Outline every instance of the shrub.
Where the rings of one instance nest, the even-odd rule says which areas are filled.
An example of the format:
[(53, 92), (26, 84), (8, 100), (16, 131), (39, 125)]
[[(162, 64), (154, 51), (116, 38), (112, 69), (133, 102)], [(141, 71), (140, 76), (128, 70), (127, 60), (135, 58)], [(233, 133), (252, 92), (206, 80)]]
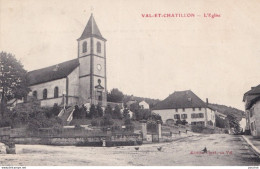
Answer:
[(133, 132), (134, 130), (134, 125), (126, 125), (126, 131), (128, 131)]
[(77, 124), (75, 125), (75, 129), (82, 129), (83, 127), (81, 125)]
[(169, 125), (170, 126), (174, 125), (174, 120), (172, 119), (167, 119), (166, 121), (166, 125)]
[(182, 124), (182, 121), (179, 119), (178, 118), (175, 124), (177, 125)]
[(91, 125), (94, 126), (98, 126), (98, 121), (95, 119), (94, 118), (91, 122)]
[(115, 124), (114, 123), (110, 115), (109, 114), (105, 114), (100, 121), (100, 126), (107, 126)]
[(188, 124), (188, 123), (185, 119), (181, 121), (183, 122), (180, 124), (184, 125)]

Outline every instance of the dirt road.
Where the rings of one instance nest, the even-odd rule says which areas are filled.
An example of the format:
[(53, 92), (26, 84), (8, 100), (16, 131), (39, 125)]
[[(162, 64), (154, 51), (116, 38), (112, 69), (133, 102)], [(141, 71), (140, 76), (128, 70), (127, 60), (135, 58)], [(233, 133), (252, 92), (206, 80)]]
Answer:
[[(196, 135), (169, 143), (149, 144), (139, 146), (139, 150), (135, 150), (135, 147), (112, 147), (108, 148), (98, 147), (85, 147), (63, 146), (28, 145), (16, 145), (17, 155), (7, 154), (0, 154), (0, 166), (12, 165), (19, 166), (32, 166), (39, 165), (43, 166), (48, 165), (70, 166), (74, 165), (81, 166), (92, 165), (96, 166), (109, 165), (136, 165), (155, 166), (160, 165), (164, 166), (203, 165), (244, 165), (251, 166), (260, 164), (259, 158), (248, 148), (246, 144), (240, 136), (236, 136), (221, 134), (215, 134), (211, 135)], [(201, 150), (207, 147), (207, 153), (202, 154)], [(157, 147), (162, 147), (160, 152)]]

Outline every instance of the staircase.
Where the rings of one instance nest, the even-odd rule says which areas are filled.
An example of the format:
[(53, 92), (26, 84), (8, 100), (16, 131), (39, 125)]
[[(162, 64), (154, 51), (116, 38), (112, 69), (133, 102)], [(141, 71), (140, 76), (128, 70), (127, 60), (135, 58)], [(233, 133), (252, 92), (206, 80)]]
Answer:
[(58, 115), (58, 116), (62, 121), (63, 125), (68, 125), (71, 121), (73, 118), (74, 107), (70, 107), (66, 109), (65, 108), (65, 112), (63, 108)]

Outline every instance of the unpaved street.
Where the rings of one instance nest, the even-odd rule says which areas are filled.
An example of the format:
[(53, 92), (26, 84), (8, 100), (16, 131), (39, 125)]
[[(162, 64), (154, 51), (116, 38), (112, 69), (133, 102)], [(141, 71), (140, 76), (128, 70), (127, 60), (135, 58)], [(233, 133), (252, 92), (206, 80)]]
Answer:
[[(176, 141), (170, 143), (150, 144), (139, 146), (139, 150), (135, 150), (135, 147), (113, 147), (109, 148), (97, 147), (85, 147), (63, 146), (28, 145), (16, 145), (17, 155), (6, 154), (0, 154), (0, 166), (12, 165), (19, 166), (42, 165), (40, 166), (49, 165), (58, 165), (63, 166), (70, 165), (99, 165), (150, 165), (152, 166), (159, 165), (171, 166), (178, 165), (244, 165), (251, 166), (260, 164), (260, 160), (251, 150), (247, 148), (246, 144), (240, 136), (236, 136), (221, 134), (215, 134), (211, 135), (196, 135)], [(201, 150), (206, 146), (209, 153), (201, 154)], [(157, 147), (162, 147), (161, 151), (158, 151)]]

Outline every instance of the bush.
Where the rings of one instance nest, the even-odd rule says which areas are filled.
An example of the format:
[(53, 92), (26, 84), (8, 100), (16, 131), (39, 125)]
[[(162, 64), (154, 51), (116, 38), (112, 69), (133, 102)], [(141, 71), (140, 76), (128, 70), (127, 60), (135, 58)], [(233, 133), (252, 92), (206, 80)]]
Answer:
[(188, 124), (188, 123), (185, 119), (181, 121), (183, 122), (180, 124), (184, 125)]
[(178, 120), (174, 123), (177, 125), (182, 124), (182, 121), (180, 119), (176, 119)]
[(83, 127), (81, 125), (77, 124), (75, 125), (75, 129), (82, 129)]
[(134, 130), (134, 125), (126, 125), (126, 131), (128, 131), (133, 132)]
[(100, 121), (100, 126), (109, 126), (114, 124), (114, 123), (110, 115), (109, 114), (105, 114), (105, 117), (104, 115)]
[(215, 132), (214, 129), (212, 129), (208, 128), (203, 125), (192, 125), (191, 129), (193, 132), (202, 133), (209, 134), (213, 134)]
[(91, 122), (91, 125), (94, 126), (98, 126), (99, 125), (97, 120), (95, 119), (94, 118)]

